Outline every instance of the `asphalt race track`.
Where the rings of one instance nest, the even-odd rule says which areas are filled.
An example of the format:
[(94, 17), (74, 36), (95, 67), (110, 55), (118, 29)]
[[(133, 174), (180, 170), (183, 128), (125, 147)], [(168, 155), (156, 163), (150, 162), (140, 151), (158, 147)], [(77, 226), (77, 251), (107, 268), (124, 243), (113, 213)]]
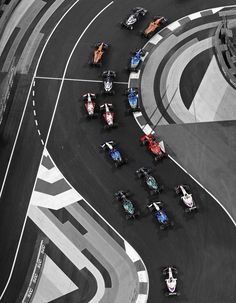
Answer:
[[(170, 299), (164, 297), (161, 270), (163, 266), (174, 265), (179, 269), (180, 290), (181, 296), (170, 300), (174, 302), (209, 303), (233, 303), (236, 299), (235, 278), (236, 266), (234, 261), (236, 252), (236, 240), (235, 227), (221, 207), (200, 187), (174, 163), (168, 158), (155, 164), (151, 155), (138, 142), (142, 133), (132, 116), (125, 115), (125, 97), (123, 93), (128, 81), (128, 74), (125, 69), (130, 51), (140, 48), (146, 41), (140, 37), (139, 32), (148, 22), (151, 15), (162, 14), (172, 21), (190, 13), (215, 6), (215, 1), (165, 1), (158, 4), (151, 0), (141, 1), (114, 1), (92, 24), (84, 34), (75, 49), (68, 66), (64, 82), (60, 90), (61, 80), (67, 61), (76, 42), (88, 24), (109, 2), (104, 0), (97, 1), (81, 0), (68, 14), (57, 28), (46, 48), (38, 69), (35, 87), (35, 98), (38, 121), (43, 140), (47, 142), (47, 149), (60, 170), (69, 181), (89, 202), (140, 254), (148, 269), (150, 283), (149, 302), (166, 302)], [(119, 127), (105, 132), (100, 117), (90, 121), (86, 119), (81, 96), (87, 92), (101, 93), (101, 71), (109, 68), (116, 71), (118, 75), (116, 81), (120, 82), (115, 85), (116, 96), (99, 96), (97, 102), (111, 101), (114, 105)], [(146, 207), (148, 200), (156, 198), (164, 202), (168, 213), (174, 222), (173, 230), (161, 231)], [(128, 189), (141, 212), (140, 218), (135, 221), (126, 221), (121, 208), (112, 195), (119, 189)], [(179, 183), (190, 184), (195, 199), (199, 205), (199, 213), (186, 215), (172, 189)], [(142, 182), (135, 177), (135, 171), (142, 166), (153, 168), (153, 173), (164, 188), (159, 197), (150, 197)], [(98, 146), (108, 140), (114, 140), (129, 159), (128, 164), (116, 169), (100, 150)], [(119, 23), (129, 9), (138, 5), (143, 6), (150, 12), (135, 30), (131, 32), (121, 29)], [(102, 68), (90, 68), (88, 63), (93, 44), (99, 41), (107, 41), (111, 46), (106, 55)], [(49, 137), (48, 130), (58, 96), (58, 104)], [(218, 1), (217, 6), (230, 5), (234, 1)]]

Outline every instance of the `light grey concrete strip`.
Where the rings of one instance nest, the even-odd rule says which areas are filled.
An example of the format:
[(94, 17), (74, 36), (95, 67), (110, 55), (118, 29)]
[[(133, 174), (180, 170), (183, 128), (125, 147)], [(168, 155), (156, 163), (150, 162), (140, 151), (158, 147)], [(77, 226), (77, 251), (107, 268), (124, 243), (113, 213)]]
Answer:
[(40, 43), (44, 36), (44, 34), (40, 33), (39, 33), (37, 37), (37, 39), (32, 40), (31, 38), (27, 44), (27, 48), (24, 48), (24, 50), (18, 62), (17, 69), (17, 71), (23, 74), (27, 74), (31, 65), (35, 54), (40, 44)]
[(60, 228), (60, 221), (56, 222), (52, 213), (48, 210), (39, 208), (31, 205), (29, 209), (29, 216), (31, 219), (43, 232), (64, 254), (79, 270), (83, 269), (85, 267), (90, 271), (95, 278), (97, 282), (97, 291), (93, 299), (89, 302), (94, 303), (100, 302), (104, 294), (105, 288), (104, 281), (101, 274), (97, 269), (81, 252), (75, 244), (68, 238), (66, 236)]
[[(198, 32), (211, 27), (216, 27), (220, 22), (211, 22), (213, 23), (208, 23), (194, 28), (176, 37), (174, 34), (170, 35), (169, 37), (165, 39), (156, 47), (148, 58), (148, 59), (141, 76), (141, 94), (143, 106), (146, 113), (148, 117), (152, 117), (150, 119), (153, 125), (160, 124), (167, 124), (167, 122), (157, 108), (156, 102), (155, 101), (155, 97), (153, 85), (155, 78), (156, 73), (159, 66), (161, 62), (168, 52), (177, 44), (182, 41), (186, 38)], [(177, 123), (181, 123), (181, 120), (177, 118), (177, 114), (174, 118), (174, 113), (168, 110), (171, 114), (174, 119)], [(161, 95), (163, 99), (165, 97), (166, 91), (162, 89), (162, 93)], [(174, 84), (171, 83), (166, 83), (166, 89)]]
[(236, 90), (232, 88), (222, 75), (217, 62), (214, 55), (203, 78), (194, 98), (191, 106), (189, 109), (189, 111), (195, 114), (198, 121), (205, 122), (217, 121), (228, 120), (232, 120), (236, 119)]
[[(181, 77), (183, 71), (185, 67), (191, 60), (195, 55), (196, 54), (191, 52), (195, 50), (195, 45), (197, 44), (198, 40), (195, 38), (180, 46), (166, 64), (161, 75), (160, 84), (160, 93), (162, 97), (162, 102), (166, 110), (166, 111), (177, 124), (185, 122), (190, 123), (195, 122), (195, 118), (187, 109), (183, 103), (180, 93), (180, 89), (179, 84)], [(190, 47), (193, 46), (193, 48)]]
[[(185, 123), (190, 123), (199, 122), (198, 115), (194, 112), (188, 110), (182, 100), (180, 92), (180, 82), (182, 74), (185, 68), (190, 61), (199, 54), (207, 49), (212, 47), (212, 37), (199, 41), (196, 38), (190, 41), (179, 48), (166, 64), (162, 74), (161, 79), (160, 89), (161, 93), (166, 92), (165, 96), (163, 99), (163, 103), (168, 110), (167, 111), (168, 113), (176, 122), (179, 120)], [(175, 116), (179, 119), (176, 121), (170, 113), (174, 113)]]
[[(10, 18), (7, 23), (6, 27), (1, 38), (0, 49), (0, 57), (5, 47), (5, 46), (13, 31), (20, 21), (22, 17), (29, 8), (34, 2), (42, 2), (38, 0), (21, 0), (17, 6), (14, 10)], [(3, 18), (1, 18), (0, 23), (0, 27), (4, 26), (1, 23)], [(17, 3), (15, 2), (17, 1), (11, 1), (12, 3), (13, 6), (13, 2)]]
[(24, 58), (27, 57), (27, 60), (31, 63), (36, 50), (38, 45), (40, 41), (38, 40), (42, 39), (42, 33), (40, 33), (42, 29), (45, 24), (56, 10), (64, 1), (65, 0), (56, 0), (49, 8), (42, 17), (33, 31), (25, 47), (19, 62), (19, 66), (18, 67), (19, 71), (23, 73), (27, 73), (29, 68), (29, 64), (25, 62)]
[[(18, 46), (33, 20), (44, 6), (46, 3), (42, 1), (35, 1), (24, 14), (25, 15), (21, 15), (22, 19), (17, 26), (21, 29), (20, 30), (11, 47), (9, 51), (5, 62), (2, 69), (3, 73), (8, 71)], [(27, 5), (26, 7), (23, 8), (27, 8)]]
[[(138, 277), (136, 268), (128, 257), (125, 252), (101, 227), (94, 219), (90, 217), (78, 203), (71, 205), (66, 208), (76, 220), (78, 220), (88, 232), (84, 236), (84, 238), (87, 242), (86, 246), (92, 253), (96, 253), (96, 256), (103, 265), (107, 268), (108, 263), (109, 265), (109, 273), (112, 273), (113, 281), (111, 286), (115, 289), (109, 291), (109, 296), (113, 295), (112, 296), (109, 302), (119, 303), (120, 302), (135, 302), (135, 296), (137, 296), (139, 288)], [(104, 303), (107, 302), (107, 298), (102, 300)]]

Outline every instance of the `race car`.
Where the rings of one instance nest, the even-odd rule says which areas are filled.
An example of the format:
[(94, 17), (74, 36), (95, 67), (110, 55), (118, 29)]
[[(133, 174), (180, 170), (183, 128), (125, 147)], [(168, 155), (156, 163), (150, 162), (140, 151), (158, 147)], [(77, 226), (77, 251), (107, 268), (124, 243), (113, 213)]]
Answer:
[(114, 194), (116, 199), (122, 202), (122, 205), (125, 212), (125, 215), (126, 219), (137, 218), (135, 217), (139, 216), (140, 212), (137, 210), (132, 201), (127, 198), (128, 196), (128, 192), (122, 191), (124, 190), (120, 190)]
[(149, 190), (151, 195), (160, 193), (162, 191), (163, 187), (164, 186), (161, 186), (151, 174), (150, 175), (151, 170), (144, 167), (140, 167), (136, 172), (138, 178), (144, 178), (145, 182), (146, 185)]
[(127, 68), (128, 71), (132, 72), (136, 72), (138, 71), (138, 67), (139, 67), (142, 61), (141, 57), (142, 58), (145, 54), (145, 51), (141, 49), (138, 50), (134, 52), (132, 52), (132, 55), (130, 59), (129, 64)]
[(167, 19), (165, 17), (161, 16), (155, 16), (153, 19), (153, 20), (144, 31), (141, 32), (141, 36), (142, 35), (147, 38), (148, 38), (152, 37), (155, 33), (166, 25), (167, 21)]
[(159, 202), (161, 201), (157, 202), (153, 202), (147, 205), (148, 208), (154, 212), (154, 216), (156, 220), (160, 225), (160, 229), (162, 229), (162, 230), (173, 226), (173, 221), (170, 220), (165, 211), (163, 207), (163, 202)]
[(110, 158), (114, 163), (116, 167), (120, 167), (122, 165), (127, 163), (129, 161), (125, 158), (124, 158), (118, 148), (116, 148), (116, 143), (113, 141), (107, 141), (101, 145), (101, 148), (106, 151), (107, 151)]
[(142, 17), (146, 15), (148, 11), (145, 9), (141, 7), (136, 7), (134, 8), (133, 8), (127, 17), (121, 22), (121, 26), (126, 28), (130, 30), (133, 30), (134, 26), (140, 19)]
[(113, 105), (110, 103), (104, 103), (104, 104), (100, 106), (100, 111), (102, 112), (102, 116), (104, 120), (105, 124), (104, 127), (105, 129), (117, 127), (119, 125), (115, 122), (114, 121), (114, 116)]
[(108, 49), (109, 45), (108, 44), (103, 42), (100, 42), (95, 45), (95, 48), (92, 55), (92, 60), (89, 62), (91, 66), (95, 66), (100, 67), (102, 64), (102, 60), (105, 50)]
[(176, 268), (172, 266), (168, 266), (163, 270), (163, 274), (165, 277), (165, 282), (167, 290), (165, 293), (166, 296), (177, 296), (181, 294), (177, 291), (177, 280), (176, 276), (177, 274), (177, 270)]
[(86, 111), (87, 115), (88, 118), (92, 118), (97, 116), (96, 108), (96, 104), (94, 100), (96, 100), (96, 94), (92, 93), (87, 93), (82, 96), (82, 98), (83, 98)]
[(133, 112), (140, 111), (139, 100), (138, 89), (132, 87), (125, 90), (125, 95), (127, 95), (128, 101), (128, 107), (129, 107), (127, 111), (129, 113)]
[(176, 186), (174, 189), (176, 193), (176, 194), (180, 195), (181, 200), (184, 204), (185, 208), (185, 212), (188, 213), (192, 211), (193, 210), (197, 210), (198, 208), (193, 198), (191, 193), (190, 192), (190, 187), (188, 185), (184, 185), (183, 184)]
[(156, 139), (153, 134), (149, 134), (141, 137), (140, 140), (141, 145), (146, 145), (148, 146), (148, 150), (154, 155), (154, 160), (157, 161), (162, 159), (165, 157), (167, 157), (167, 153), (165, 151), (164, 143), (163, 141), (159, 142)]
[(103, 71), (102, 75), (103, 81), (103, 88), (102, 93), (105, 94), (115, 94), (115, 92), (113, 88), (113, 84), (114, 80), (116, 77), (116, 72), (111, 70), (106, 70), (108, 71)]

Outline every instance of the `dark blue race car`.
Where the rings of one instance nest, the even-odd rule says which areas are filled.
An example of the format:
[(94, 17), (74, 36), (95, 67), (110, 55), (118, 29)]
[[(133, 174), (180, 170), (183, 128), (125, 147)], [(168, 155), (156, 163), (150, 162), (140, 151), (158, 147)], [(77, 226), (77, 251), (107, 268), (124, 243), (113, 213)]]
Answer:
[(161, 202), (153, 202), (149, 204), (148, 205), (147, 207), (153, 211), (156, 220), (160, 225), (160, 229), (165, 229), (169, 227), (173, 226), (173, 222), (170, 220), (165, 211), (163, 208), (163, 203)]
[(113, 141), (108, 141), (101, 145), (102, 149), (107, 151), (110, 158), (111, 158), (114, 163), (116, 167), (118, 167), (122, 165), (127, 163), (127, 159), (123, 157), (121, 153), (116, 147), (116, 143)]
[(125, 95), (127, 95), (128, 99), (128, 107), (129, 105), (128, 111), (129, 113), (133, 112), (140, 111), (139, 101), (138, 90), (137, 88), (132, 88), (132, 87), (130, 88), (125, 91)]
[(145, 54), (144, 50), (140, 49), (132, 53), (132, 55), (130, 59), (129, 66), (128, 65), (127, 70), (133, 72), (137, 72), (138, 70), (138, 68), (142, 61), (142, 58)]

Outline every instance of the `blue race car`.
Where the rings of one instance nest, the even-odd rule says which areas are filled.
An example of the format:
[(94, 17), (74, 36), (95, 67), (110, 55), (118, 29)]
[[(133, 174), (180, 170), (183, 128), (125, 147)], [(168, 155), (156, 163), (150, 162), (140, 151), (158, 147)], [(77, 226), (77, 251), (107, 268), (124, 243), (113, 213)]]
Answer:
[(101, 145), (102, 149), (107, 151), (109, 156), (114, 163), (116, 167), (118, 167), (122, 165), (127, 163), (128, 161), (127, 159), (123, 157), (121, 153), (116, 147), (116, 143), (113, 141), (108, 141)]
[(156, 220), (160, 225), (160, 229), (165, 229), (169, 227), (173, 226), (173, 221), (170, 220), (167, 215), (164, 209), (163, 208), (163, 203), (161, 202), (153, 202), (147, 205), (147, 207), (154, 212), (154, 215)]
[(128, 65), (127, 70), (133, 72), (137, 72), (138, 70), (138, 68), (142, 61), (141, 58), (145, 55), (145, 51), (141, 49), (138, 50), (134, 52), (133, 52), (129, 62), (129, 67)]
[(129, 108), (128, 109), (128, 113), (139, 111), (140, 111), (139, 100), (138, 89), (136, 88), (132, 88), (132, 87), (130, 88), (125, 91), (125, 95), (127, 95), (128, 99), (128, 104)]

